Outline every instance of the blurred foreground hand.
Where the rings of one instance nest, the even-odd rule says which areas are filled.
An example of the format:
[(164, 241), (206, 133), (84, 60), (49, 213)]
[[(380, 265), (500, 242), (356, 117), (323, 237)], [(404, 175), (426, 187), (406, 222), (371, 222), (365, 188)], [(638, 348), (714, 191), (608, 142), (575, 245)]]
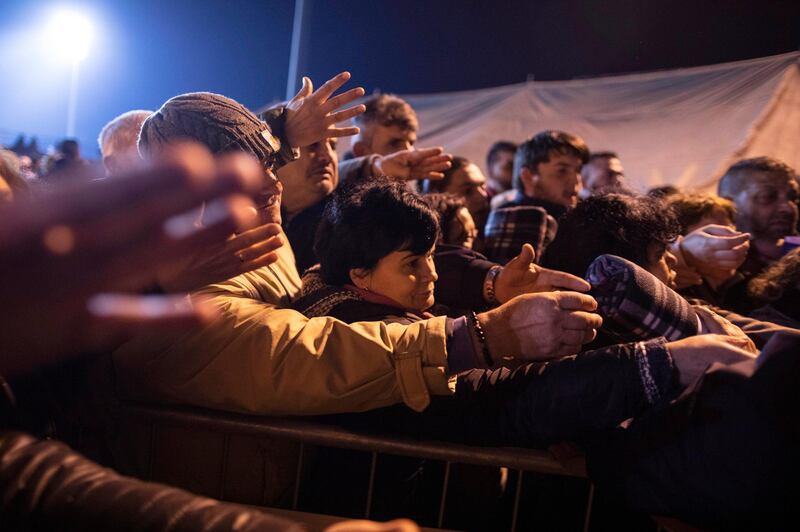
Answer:
[(339, 522), (325, 529), (325, 532), (419, 532), (419, 528), (414, 522), (407, 519), (397, 519), (386, 522), (377, 522), (365, 520), (352, 520)]
[[(75, 352), (105, 348), (120, 335), (157, 324), (177, 331), (212, 319), (213, 313), (201, 304), (193, 306), (180, 296), (140, 296), (135, 294), (154, 284), (156, 269), (214, 243), (223, 245), (231, 234), (248, 229), (256, 223), (252, 214), (253, 204), (247, 196), (260, 188), (264, 172), (255, 160), (237, 153), (216, 160), (202, 147), (186, 144), (174, 146), (143, 168), (118, 179), (66, 185), (43, 197), (16, 203), (0, 209), (0, 303), (5, 312), (0, 322), (0, 344), (4, 348), (0, 373), (11, 375), (35, 368)], [(195, 221), (202, 203), (215, 214), (200, 228)]]

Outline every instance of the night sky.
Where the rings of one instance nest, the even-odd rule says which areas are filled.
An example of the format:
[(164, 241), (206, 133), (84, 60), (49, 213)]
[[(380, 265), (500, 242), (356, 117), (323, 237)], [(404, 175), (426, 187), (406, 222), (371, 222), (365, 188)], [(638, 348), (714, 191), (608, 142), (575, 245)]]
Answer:
[[(519, 82), (528, 78), (552, 80), (701, 65), (796, 51), (800, 43), (800, 2), (794, 1), (557, 1), (345, 0), (307, 0), (300, 70), (319, 83), (344, 68), (369, 92), (376, 89), (406, 94), (474, 89)], [(223, 93), (253, 108), (284, 97), (294, 4), (292, 0), (169, 1), (165, 0), (50, 2), (30, 0), (0, 0), (0, 70), (3, 74), (0, 104), (0, 142), (9, 143), (18, 132), (37, 133), (45, 144), (62, 135), (65, 128), (69, 66), (52, 60), (37, 41), (36, 32), (54, 6), (73, 6), (92, 18), (97, 33), (93, 47), (81, 70), (77, 128), (87, 156), (96, 157), (96, 136), (104, 123), (117, 114), (135, 108), (155, 109), (168, 98), (181, 92), (206, 90)]]

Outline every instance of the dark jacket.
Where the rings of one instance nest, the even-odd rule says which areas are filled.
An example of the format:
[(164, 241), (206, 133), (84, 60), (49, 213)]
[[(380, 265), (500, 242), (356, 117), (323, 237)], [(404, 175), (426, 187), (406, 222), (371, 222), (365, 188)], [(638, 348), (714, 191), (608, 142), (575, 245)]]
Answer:
[(316, 204), (302, 211), (290, 220), (284, 214), (282, 217), (283, 221), (282, 225), (285, 233), (290, 243), (295, 256), (295, 261), (298, 271), (301, 275), (304, 271), (318, 262), (313, 248), (316, 234), (324, 210), (329, 201), (331, 196), (327, 196)]
[(464, 247), (437, 243), (434, 254), (434, 262), (439, 278), (435, 286), (435, 297), (436, 301), (450, 308), (448, 315), (461, 315), (471, 310), (481, 310), (487, 307), (483, 292), (483, 283), (489, 270), (497, 264), (488, 260), (484, 255)]

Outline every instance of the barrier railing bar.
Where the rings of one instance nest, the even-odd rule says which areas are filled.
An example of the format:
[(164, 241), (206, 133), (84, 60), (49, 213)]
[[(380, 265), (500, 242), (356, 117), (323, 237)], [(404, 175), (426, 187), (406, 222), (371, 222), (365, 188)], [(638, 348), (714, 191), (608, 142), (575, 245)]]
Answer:
[(522, 469), (517, 470), (518, 476), (516, 485), (516, 489), (512, 515), (511, 532), (515, 532), (516, 530), (519, 507), (521, 496), (523, 480), (524, 472)]
[(227, 468), (230, 445), (230, 434), (226, 433), (223, 439), (223, 452), (220, 475), (221, 480), (219, 489), (219, 493), (218, 497), (220, 500), (224, 500), (224, 491), (226, 482)]
[(443, 523), (446, 500), (449, 484), (450, 470), (451, 466), (451, 462), (447, 461), (445, 463), (445, 471), (443, 483), (442, 493), (440, 503), (439, 513), (437, 523), (437, 528), (442, 528)]
[(302, 472), (304, 456), (304, 443), (299, 441), (299, 448), (298, 459), (295, 483), (292, 505), (292, 510), (297, 510), (298, 505)]
[(365, 514), (365, 519), (370, 517), (375, 477), (375, 473), (377, 464), (377, 452), (372, 451), (371, 456), (371, 463), (369, 479), (366, 505)]
[(448, 442), (423, 442), (376, 434), (359, 433), (340, 428), (307, 421), (301, 419), (275, 418), (239, 415), (227, 413), (223, 416), (210, 414), (204, 411), (186, 412), (176, 409), (162, 407), (155, 409), (136, 405), (124, 407), (123, 413), (135, 417), (143, 417), (151, 422), (158, 420), (172, 425), (199, 428), (207, 427), (215, 431), (231, 431), (243, 435), (254, 435), (299, 441), (306, 443), (403, 456), (411, 456), (437, 460), (480, 465), (503, 466), (549, 474), (586, 478), (585, 472), (567, 469), (553, 458), (548, 452), (539, 450), (495, 447), (478, 447)]
[(584, 524), (583, 531), (588, 532), (590, 523), (592, 507), (593, 506), (594, 484), (589, 482), (589, 491), (587, 499), (587, 504)]

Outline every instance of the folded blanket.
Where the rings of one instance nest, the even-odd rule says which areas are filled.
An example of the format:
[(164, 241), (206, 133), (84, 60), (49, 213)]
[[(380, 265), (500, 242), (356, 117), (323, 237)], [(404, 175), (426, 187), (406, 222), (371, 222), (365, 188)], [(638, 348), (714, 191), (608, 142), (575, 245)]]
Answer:
[(601, 255), (591, 263), (584, 278), (592, 285), (592, 294), (598, 302), (598, 312), (603, 318), (604, 322), (601, 330), (621, 342), (644, 340), (662, 336), (670, 342), (700, 333), (700, 323), (697, 314), (688, 301), (641, 267), (625, 259), (612, 255)]

